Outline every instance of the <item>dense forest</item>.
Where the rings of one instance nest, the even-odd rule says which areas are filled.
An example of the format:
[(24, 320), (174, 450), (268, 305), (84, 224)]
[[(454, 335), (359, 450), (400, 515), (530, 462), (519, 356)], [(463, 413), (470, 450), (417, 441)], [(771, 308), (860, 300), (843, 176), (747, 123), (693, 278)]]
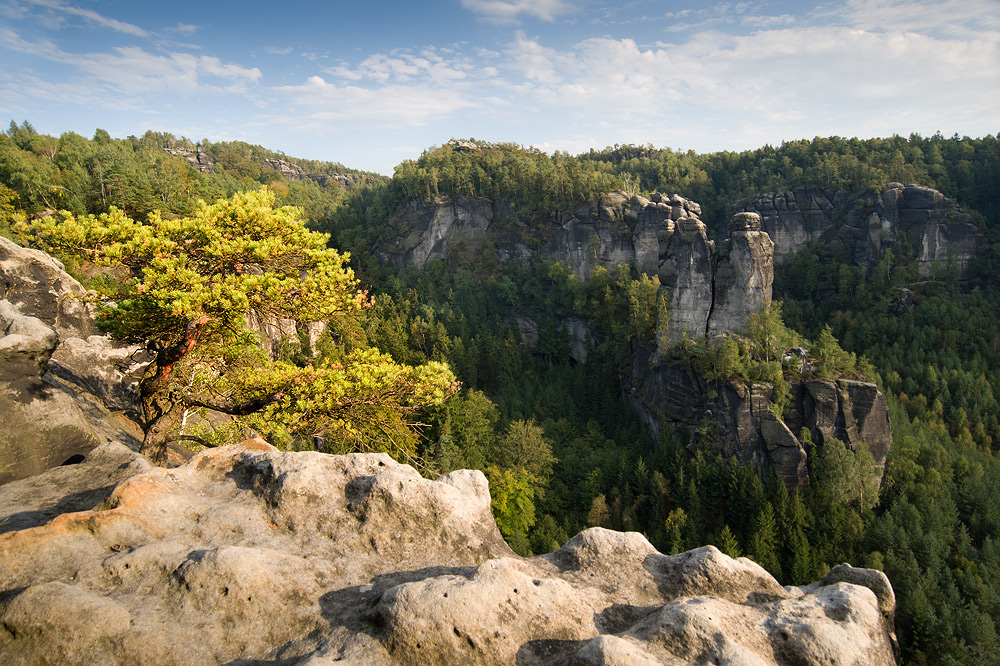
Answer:
[[(1000, 137), (816, 138), (748, 151), (699, 154), (649, 146), (616, 146), (575, 156), (504, 144), (450, 141), (398, 166), (393, 179), (353, 171), (338, 164), (302, 161), (240, 142), (196, 143), (159, 133), (114, 140), (99, 129), (91, 140), (70, 132), (57, 138), (39, 134), (25, 121), (0, 136), (0, 233), (11, 234), (15, 218), (63, 209), (79, 214), (119, 208), (136, 218), (156, 209), (176, 216), (189, 215), (197, 203), (268, 185), (280, 203), (301, 206), (311, 227), (330, 234), (332, 245), (352, 253), (352, 264), (372, 294), (372, 306), (353, 317), (339, 319), (314, 351), (291, 339), (281, 350), (288, 361), (306, 364), (312, 352), (333, 357), (351, 348), (377, 347), (401, 363), (447, 362), (465, 388), (424, 415), (419, 451), (428, 475), (465, 467), (483, 469), (489, 479), (498, 526), (521, 554), (548, 552), (587, 525), (642, 531), (662, 552), (676, 552), (712, 542), (728, 554), (750, 556), (787, 585), (810, 582), (841, 561), (885, 570), (900, 602), (896, 618), (904, 664), (990, 663), (1000, 649), (1000, 425), (998, 419), (1000, 388)], [(783, 370), (760, 359), (762, 329), (777, 346), (806, 345), (831, 373), (868, 375), (880, 383), (891, 406), (893, 445), (880, 489), (868, 458), (825, 446), (810, 456), (811, 489), (802, 495), (715, 455), (708, 433), (662, 433), (656, 442), (623, 401), (617, 374), (638, 346), (656, 344), (660, 304), (654, 279), (620, 270), (601, 271), (584, 283), (559, 263), (505, 264), (490, 255), (434, 262), (424, 272), (392, 270), (378, 263), (372, 249), (398, 233), (392, 222), (407, 201), (462, 196), (508, 201), (532, 222), (617, 189), (627, 193), (676, 192), (701, 204), (708, 228), (721, 237), (729, 213), (760, 192), (815, 185), (850, 193), (861, 202), (894, 180), (934, 187), (966, 208), (987, 238), (974, 279), (964, 282), (949, 274), (923, 280), (907, 252), (885, 252), (871, 268), (809, 246), (775, 268), (775, 305), (726, 345), (691, 340), (675, 354), (715, 381), (783, 381)], [(585, 363), (574, 358), (564, 321), (581, 318), (594, 333)], [(518, 316), (537, 321), (538, 343), (529, 349), (517, 331)], [(296, 440), (272, 424), (254, 424), (273, 441), (294, 447)], [(212, 170), (199, 170), (188, 155), (210, 155)], [(295, 178), (275, 167), (277, 160), (297, 167)]]

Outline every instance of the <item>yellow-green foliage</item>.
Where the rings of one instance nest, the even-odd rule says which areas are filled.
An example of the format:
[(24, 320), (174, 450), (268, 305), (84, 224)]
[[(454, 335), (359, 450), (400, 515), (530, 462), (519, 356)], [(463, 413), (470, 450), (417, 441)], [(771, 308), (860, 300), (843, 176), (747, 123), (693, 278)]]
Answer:
[(97, 298), (101, 307), (99, 323), (116, 338), (143, 344), (155, 357), (139, 386), (146, 417), (147, 441), (156, 422), (190, 407), (205, 407), (240, 416), (259, 413), (269, 422), (305, 436), (323, 437), (339, 450), (383, 450), (409, 457), (414, 456), (416, 439), (407, 414), (425, 406), (440, 403), (458, 387), (448, 366), (433, 362), (415, 367), (398, 363), (376, 349), (358, 348), (314, 366), (301, 367), (269, 358), (246, 321), (284, 318), (306, 323), (352, 315), (370, 302), (346, 263), (348, 256), (326, 246), (328, 236), (305, 229), (299, 208), (274, 208), (274, 194), (264, 188), (200, 207), (191, 218), (166, 219), (156, 211), (139, 223), (116, 209), (99, 216), (75, 216), (65, 213), (20, 227), (44, 248), (75, 254), (120, 270), (120, 281), (107, 283)]

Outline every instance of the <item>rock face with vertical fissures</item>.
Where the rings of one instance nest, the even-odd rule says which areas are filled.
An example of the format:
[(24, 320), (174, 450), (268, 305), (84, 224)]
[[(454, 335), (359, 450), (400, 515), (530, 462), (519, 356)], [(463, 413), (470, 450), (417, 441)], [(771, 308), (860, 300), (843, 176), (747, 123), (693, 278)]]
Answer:
[(480, 472), (458, 471), (432, 481), (381, 453), (334, 456), (312, 452), (282, 453), (260, 441), (204, 452), (177, 469), (154, 468), (123, 445), (103, 444), (83, 463), (0, 486), (0, 542), (0, 661), (6, 664), (173, 664), (249, 662), (378, 664), (700, 664), (735, 659), (752, 664), (827, 663), (882, 666), (893, 663), (892, 588), (879, 572), (837, 566), (824, 580), (804, 588), (783, 588), (763, 569), (747, 559), (731, 559), (711, 546), (671, 556), (658, 553), (642, 535), (594, 528), (579, 533), (556, 552), (532, 558), (517, 557), (503, 541), (491, 516), (487, 481)]
[(916, 184), (890, 182), (876, 195), (856, 195), (849, 192), (817, 187), (798, 188), (788, 191), (766, 192), (744, 203), (743, 208), (761, 215), (763, 229), (774, 240), (776, 261), (780, 262), (809, 244), (818, 244), (820, 252), (827, 255), (846, 251), (858, 265), (871, 268), (885, 250), (912, 252), (922, 276), (933, 277), (940, 271), (954, 271), (961, 280), (975, 277), (975, 261), (988, 242), (969, 213), (936, 190)]
[(580, 205), (571, 210), (533, 211), (529, 214), (507, 202), (483, 198), (441, 197), (429, 203), (415, 200), (409, 202), (391, 223), (398, 236), (375, 250), (382, 263), (422, 270), (433, 261), (456, 257), (479, 262), (490, 251), (501, 264), (529, 264), (543, 260), (557, 260), (584, 281), (599, 270), (627, 264), (636, 276), (642, 274), (657, 278), (671, 312), (667, 335), (672, 342), (741, 328), (748, 314), (770, 299), (773, 276), (773, 245), (755, 213), (737, 213), (728, 238), (719, 249), (708, 235), (699, 204), (677, 195), (652, 194), (650, 198), (610, 191), (598, 201)]

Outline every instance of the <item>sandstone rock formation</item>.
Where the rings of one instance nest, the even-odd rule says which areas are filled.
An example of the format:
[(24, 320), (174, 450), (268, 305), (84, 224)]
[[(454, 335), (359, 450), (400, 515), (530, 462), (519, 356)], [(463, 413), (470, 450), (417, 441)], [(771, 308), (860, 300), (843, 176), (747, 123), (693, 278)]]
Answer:
[[(299, 166), (291, 162), (277, 158), (264, 158), (261, 162), (261, 167), (278, 172), (285, 179), (291, 181), (312, 180), (323, 186), (334, 183), (344, 188), (348, 188), (361, 182), (363, 178), (357, 174), (339, 173), (329, 173), (315, 174), (307, 173)], [(213, 173), (215, 166), (215, 160), (209, 153), (199, 147), (193, 148), (164, 148), (165, 152), (172, 155), (182, 157), (187, 160), (189, 164), (202, 173)]]
[(396, 219), (397, 239), (376, 252), (382, 261), (397, 267), (414, 266), (422, 270), (431, 261), (457, 255), (473, 258), (488, 242), (501, 262), (527, 263), (548, 257), (568, 265), (581, 280), (590, 277), (596, 268), (629, 264), (635, 272), (658, 277), (671, 309), (668, 335), (672, 341), (738, 328), (751, 310), (770, 298), (773, 275), (773, 250), (767, 236), (751, 218), (740, 217), (734, 234), (719, 252), (708, 236), (699, 205), (675, 194), (669, 197), (656, 193), (651, 199), (611, 192), (597, 203), (569, 212), (553, 212), (545, 225), (532, 227), (509, 204), (479, 198), (440, 199), (430, 206), (411, 200)]
[(751, 313), (759, 312), (766, 301), (771, 300), (774, 271), (774, 245), (768, 234), (762, 231), (760, 217), (753, 213), (739, 213), (734, 215), (729, 227), (729, 237), (721, 246), (714, 280), (715, 288), (712, 313), (709, 318), (708, 333), (714, 335), (741, 329)]
[(945, 267), (952, 263), (962, 278), (970, 278), (973, 260), (985, 240), (967, 213), (936, 190), (912, 184), (891, 183), (873, 200), (860, 200), (846, 192), (836, 192), (820, 188), (802, 188), (791, 191), (765, 193), (747, 203), (743, 208), (761, 215), (763, 228), (773, 240), (778, 259), (796, 252), (809, 242), (819, 242), (831, 250), (844, 246), (859, 265), (870, 266), (881, 250), (907, 243), (917, 258), (922, 276), (934, 275), (935, 264)]
[(818, 583), (802, 588), (783, 588), (759, 566), (745, 559), (732, 560), (711, 546), (673, 556), (660, 555), (641, 535), (594, 528), (578, 534), (554, 553), (533, 558), (517, 558), (503, 542), (490, 514), (487, 481), (480, 472), (458, 471), (432, 482), (382, 454), (335, 456), (311, 452), (281, 453), (259, 441), (205, 452), (176, 469), (151, 468), (128, 448), (111, 443), (100, 446), (85, 462), (0, 487), (0, 657), (4, 664), (125, 664), (255, 663), (392, 665), (413, 664), (702, 664), (707, 663), (893, 665), (892, 590), (882, 573), (840, 566)]
[(733, 456), (765, 478), (773, 471), (791, 489), (808, 487), (807, 452), (800, 437), (803, 428), (808, 429), (812, 441), (818, 445), (846, 445), (852, 449), (864, 442), (880, 470), (884, 468), (891, 442), (889, 412), (884, 397), (875, 384), (857, 380), (808, 378), (792, 382), (792, 407), (783, 421), (771, 414), (770, 401), (773, 390), (769, 384), (743, 384), (711, 382), (687, 369), (678, 360), (659, 357), (651, 350), (640, 350), (635, 359), (631, 376), (625, 379), (625, 391), (630, 401), (654, 436), (663, 428), (693, 432), (708, 425), (712, 441), (719, 442), (724, 460)]
[(205, 151), (199, 147), (194, 149), (184, 148), (164, 148), (164, 151), (171, 155), (183, 157), (195, 168), (202, 173), (211, 173), (214, 169), (215, 160)]
[(138, 446), (137, 433), (125, 418), (117, 418), (113, 412), (135, 415), (135, 389), (133, 377), (143, 363), (135, 347), (118, 345), (97, 333), (83, 287), (64, 271), (61, 264), (44, 253), (22, 247), (0, 236), (0, 415), (0, 483), (32, 475), (85, 454), (110, 438)]

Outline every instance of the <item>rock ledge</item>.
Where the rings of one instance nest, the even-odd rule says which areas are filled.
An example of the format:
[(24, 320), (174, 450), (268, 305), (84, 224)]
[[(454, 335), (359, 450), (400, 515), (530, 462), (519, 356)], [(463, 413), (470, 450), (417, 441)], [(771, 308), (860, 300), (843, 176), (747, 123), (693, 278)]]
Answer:
[(261, 442), (206, 451), (176, 469), (152, 468), (128, 448), (113, 442), (100, 446), (84, 462), (0, 487), (0, 652), (2, 663), (135, 664), (243, 663), (352, 664), (476, 663), (481, 664), (824, 663), (877, 665), (894, 664), (891, 589), (879, 572), (838, 567), (824, 580), (805, 588), (784, 588), (753, 561), (728, 558), (712, 546), (673, 556), (661, 555), (641, 535), (592, 528), (577, 535), (555, 553), (533, 558), (517, 558), (503, 541), (490, 514), (487, 482), (480, 472), (458, 471), (432, 482), (383, 454), (332, 456), (313, 452), (282, 453)]

